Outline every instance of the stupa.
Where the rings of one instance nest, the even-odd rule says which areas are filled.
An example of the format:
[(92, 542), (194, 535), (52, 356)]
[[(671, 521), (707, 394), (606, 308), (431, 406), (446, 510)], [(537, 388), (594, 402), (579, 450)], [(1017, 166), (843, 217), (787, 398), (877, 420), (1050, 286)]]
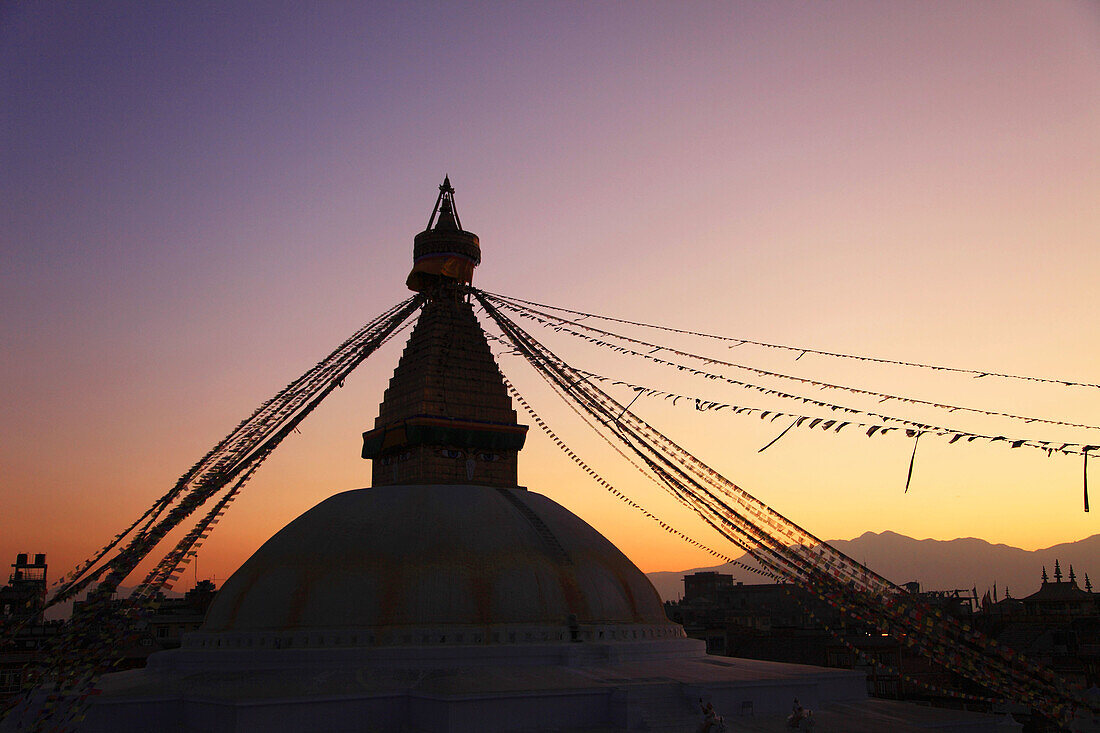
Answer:
[[(426, 230), (415, 236), (413, 268), (406, 285), (428, 297), (384, 396), (374, 426), (364, 433), (363, 457), (372, 460), (372, 487), (338, 493), (301, 515), (263, 544), (220, 589), (199, 631), (186, 635), (180, 649), (153, 654), (146, 668), (106, 676), (81, 731), (378, 731), (693, 730), (700, 720), (699, 701), (706, 699), (729, 718), (780, 720), (796, 697), (806, 706), (867, 703), (864, 673), (710, 656), (704, 644), (667, 619), (657, 592), (642, 572), (600, 533), (551, 499), (517, 484), (517, 458), (526, 437), (465, 291), (481, 258), (478, 236), (462, 229), (449, 180), (444, 180)], [(890, 730), (916, 730), (892, 712)]]

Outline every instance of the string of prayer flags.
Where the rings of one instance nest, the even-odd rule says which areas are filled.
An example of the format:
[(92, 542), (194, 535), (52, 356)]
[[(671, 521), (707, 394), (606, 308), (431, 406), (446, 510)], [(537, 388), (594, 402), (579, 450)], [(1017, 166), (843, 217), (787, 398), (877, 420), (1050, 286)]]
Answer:
[[(839, 433), (843, 428), (853, 425), (865, 430), (867, 436), (884, 435), (897, 428), (885, 425), (810, 416), (728, 404), (696, 397), (691, 397), (612, 378), (578, 368), (578, 372), (598, 381), (639, 391), (643, 397), (657, 397), (675, 402), (681, 399), (695, 401), (697, 411), (711, 411), (716, 412), (727, 409), (734, 414), (756, 414), (762, 419), (795, 418), (795, 427), (819, 428), (826, 432), (832, 431)], [(928, 433), (941, 437), (949, 437), (948, 444), (953, 444), (964, 438), (969, 442), (980, 440), (992, 442), (1007, 442), (1013, 447), (1027, 447), (1041, 450), (1049, 454), (1056, 452), (1068, 455), (1081, 455), (1084, 445), (1076, 443), (1055, 443), (1038, 439), (1009, 438), (970, 432), (962, 429), (903, 420), (899, 418), (887, 418), (907, 427), (907, 436), (912, 437), (918, 432)]]
[[(796, 376), (704, 356), (662, 345), (660, 348), (678, 356), (697, 360), (707, 364), (733, 367), (764, 376), (787, 380), (824, 389), (842, 390), (851, 393), (879, 398), (881, 402), (895, 400), (903, 403), (927, 406), (950, 411), (962, 411), (972, 413), (1061, 426), (1100, 430), (1100, 426), (1027, 416), (1011, 413), (942, 403), (918, 398), (895, 395), (867, 389)], [(652, 349), (658, 345), (653, 343), (597, 328), (525, 306), (516, 305), (501, 299), (494, 299), (496, 303), (509, 310), (544, 325), (551, 325), (554, 329), (624, 353), (632, 353), (639, 356), (646, 355), (566, 327), (564, 324), (574, 325), (585, 331)]]
[[(185, 473), (168, 493), (161, 497), (132, 525), (75, 570), (47, 602), (47, 607), (73, 597), (98, 579), (110, 568), (112, 581), (117, 585), (119, 568), (127, 573), (181, 520), (229, 482), (255, 458), (259, 447), (266, 442), (273, 448), (282, 438), (277, 428), (288, 421), (301, 420), (313, 409), (309, 402), (319, 394), (325, 396), (352, 370), (391, 336), (423, 302), (421, 296), (413, 296), (390, 308), (361, 328), (324, 359), (259, 407)], [(143, 520), (147, 522), (115, 556), (97, 569), (92, 569)], [(167, 522), (161, 519), (163, 512), (174, 502), (179, 502), (169, 513)]]
[(1061, 379), (1018, 375), (993, 371), (954, 367), (902, 360), (897, 360), (816, 349), (805, 347), (784, 345), (748, 339), (730, 337), (645, 323), (543, 304), (511, 296), (489, 293), (485, 295), (514, 304), (522, 304), (581, 316), (576, 322), (592, 317), (596, 319), (668, 332), (701, 337), (731, 343), (731, 349), (747, 344), (773, 349), (795, 352), (799, 352), (798, 360), (807, 353), (824, 356), (926, 369), (936, 371), (970, 374), (976, 379), (991, 377), (1059, 385), (1100, 389), (1100, 384)]

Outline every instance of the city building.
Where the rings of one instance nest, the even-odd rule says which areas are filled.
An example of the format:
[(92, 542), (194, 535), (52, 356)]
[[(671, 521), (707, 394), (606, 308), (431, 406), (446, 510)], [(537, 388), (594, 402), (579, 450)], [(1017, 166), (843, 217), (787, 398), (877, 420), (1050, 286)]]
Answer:
[[(946, 707), (962, 706), (957, 697), (936, 690), (955, 690), (987, 698), (986, 690), (942, 667), (893, 638), (853, 623), (798, 586), (777, 583), (745, 584), (734, 581), (732, 575), (705, 570), (684, 576), (684, 595), (680, 601), (665, 603), (669, 618), (683, 625), (688, 636), (705, 641), (710, 654), (858, 670), (865, 674), (868, 693), (877, 698), (912, 701)], [(1091, 593), (1091, 583), (1085, 575), (1086, 589), (1079, 587), (1073, 567), (1064, 578), (1059, 561), (1055, 562), (1052, 580), (1043, 567), (1039, 590), (1025, 597), (996, 599), (988, 593), (980, 601), (976, 591), (948, 590), (922, 591), (918, 581), (903, 585), (927, 603), (975, 626), (988, 636), (1058, 674), (1062, 679), (1086, 689), (1100, 687), (1100, 594)], [(966, 704), (969, 709), (1012, 713), (1018, 721), (1040, 725), (1026, 706), (978, 701)]]
[(43, 617), (47, 587), (47, 566), (45, 554), (19, 553), (13, 565), (8, 584), (0, 588), (0, 671), (0, 710), (4, 701), (17, 693), (29, 684), (48, 644), (59, 631), (61, 622), (46, 622)]
[[(118, 653), (120, 658), (116, 663), (118, 669), (133, 669), (145, 667), (149, 655), (162, 650), (179, 648), (184, 634), (199, 629), (216, 592), (214, 583), (210, 580), (201, 580), (181, 597), (170, 597), (161, 592), (157, 593), (143, 613), (129, 625), (129, 632), (125, 641)], [(86, 601), (74, 601), (72, 614), (75, 619), (86, 612)], [(119, 599), (112, 599), (111, 603), (119, 606), (123, 602)]]
[(30, 553), (20, 553), (12, 565), (13, 571), (10, 576), (8, 584), (0, 589), (0, 622), (7, 624), (13, 622), (41, 623), (46, 598), (47, 584), (46, 574), (47, 570), (46, 555), (42, 553), (35, 554), (32, 562)]
[(985, 603), (975, 618), (976, 625), (1001, 643), (1041, 663), (1068, 681), (1086, 688), (1100, 686), (1100, 594), (1091, 592), (1091, 582), (1086, 577), (1086, 590), (1079, 587), (1074, 569), (1069, 567), (1068, 577), (1064, 577), (1060, 564), (1056, 559), (1051, 580), (1044, 566), (1042, 570), (1039, 591), (1019, 599), (1009, 597)]
[[(878, 698), (932, 702), (928, 687), (970, 687), (969, 682), (951, 674), (893, 639), (856, 623), (799, 586), (786, 583), (747, 584), (734, 581), (732, 575), (706, 571), (684, 575), (685, 594), (680, 601), (665, 604), (670, 618), (682, 624), (689, 636), (706, 641), (708, 653), (763, 660), (857, 670), (865, 673), (867, 693)], [(921, 591), (919, 583), (911, 582), (903, 586), (929, 603), (961, 618), (969, 618), (973, 610), (973, 598), (958, 591)], [(954, 698), (939, 701), (955, 705)]]

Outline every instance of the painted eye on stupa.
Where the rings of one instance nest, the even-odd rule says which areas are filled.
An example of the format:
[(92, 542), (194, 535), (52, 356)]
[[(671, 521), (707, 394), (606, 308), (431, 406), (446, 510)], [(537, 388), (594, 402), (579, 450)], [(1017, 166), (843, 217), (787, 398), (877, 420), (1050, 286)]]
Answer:
[(411, 458), (412, 455), (410, 451), (406, 451), (400, 454), (392, 454), (381, 458), (382, 465), (387, 466), (396, 463), (405, 461)]
[(444, 457), (452, 459), (460, 459), (464, 457), (464, 452), (458, 450), (450, 449), (442, 449), (440, 452)]
[(494, 462), (500, 460), (501, 458), (500, 454), (490, 453), (480, 453), (477, 457), (478, 460), (484, 462)]

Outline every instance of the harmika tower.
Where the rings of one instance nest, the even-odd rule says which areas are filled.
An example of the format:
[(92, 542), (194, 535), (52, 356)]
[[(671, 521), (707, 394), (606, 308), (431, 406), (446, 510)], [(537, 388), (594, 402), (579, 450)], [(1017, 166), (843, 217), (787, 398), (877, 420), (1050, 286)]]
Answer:
[(364, 434), (363, 458), (373, 459), (372, 485), (465, 483), (508, 488), (517, 488), (517, 453), (523, 446), (527, 427), (518, 425), (515, 411), (483, 333), (461, 288), (471, 282), (473, 270), (481, 261), (479, 237), (461, 229), (450, 183), (448, 178), (443, 183), (427, 229), (414, 238), (414, 265), (406, 285), (428, 298), (383, 399), (374, 429)]

